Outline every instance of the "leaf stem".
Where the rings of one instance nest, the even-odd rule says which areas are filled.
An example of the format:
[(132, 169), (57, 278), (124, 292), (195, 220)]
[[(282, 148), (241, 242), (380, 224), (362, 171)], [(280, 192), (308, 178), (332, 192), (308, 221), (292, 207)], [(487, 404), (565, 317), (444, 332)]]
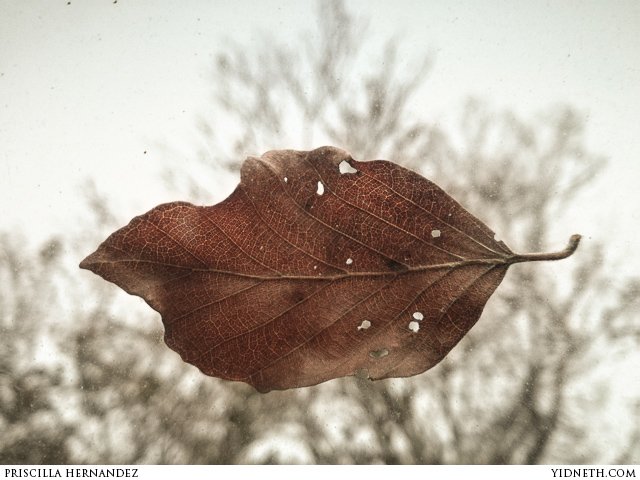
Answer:
[(581, 239), (581, 235), (575, 234), (571, 236), (567, 245), (563, 250), (557, 252), (520, 254), (516, 254), (508, 259), (509, 264), (526, 262), (541, 261), (551, 261), (560, 260), (569, 257), (576, 251)]

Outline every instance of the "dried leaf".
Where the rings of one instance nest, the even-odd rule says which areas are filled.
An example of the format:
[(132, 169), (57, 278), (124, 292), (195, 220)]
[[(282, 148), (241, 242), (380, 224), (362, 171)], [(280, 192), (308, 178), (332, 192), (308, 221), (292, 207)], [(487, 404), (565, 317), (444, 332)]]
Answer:
[(486, 303), (512, 263), (565, 258), (575, 251), (580, 237), (574, 235), (566, 249), (558, 253), (515, 255), (503, 242), (495, 241), (493, 232), (432, 182), (389, 161), (357, 162), (340, 149), (326, 147), (311, 151), (270, 151), (259, 158), (250, 156), (243, 164), (241, 182), (227, 200), (206, 208), (178, 202), (158, 206), (113, 234), (80, 265), (142, 298), (163, 316), (166, 344), (208, 375), (246, 382), (263, 392), (312, 385), (337, 377), (362, 373), (373, 379), (416, 375), (436, 365), (462, 338), (478, 319)]

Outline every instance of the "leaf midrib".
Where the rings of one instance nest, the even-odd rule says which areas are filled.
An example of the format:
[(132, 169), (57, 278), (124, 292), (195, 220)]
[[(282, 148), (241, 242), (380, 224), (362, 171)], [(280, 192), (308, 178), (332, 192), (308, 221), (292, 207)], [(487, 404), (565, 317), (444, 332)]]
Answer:
[(328, 281), (359, 277), (370, 277), (375, 278), (387, 276), (400, 276), (411, 273), (417, 273), (430, 270), (461, 268), (474, 265), (508, 266), (518, 261), (519, 255), (513, 255), (497, 258), (467, 259), (459, 261), (428, 265), (410, 266), (397, 271), (354, 271), (341, 274), (327, 275), (318, 274), (314, 275), (293, 275), (289, 274), (271, 275), (255, 274), (211, 268), (200, 268), (141, 259), (98, 260), (90, 262), (93, 265), (127, 263), (156, 265), (195, 272), (210, 273), (269, 281), (282, 280), (303, 280)]

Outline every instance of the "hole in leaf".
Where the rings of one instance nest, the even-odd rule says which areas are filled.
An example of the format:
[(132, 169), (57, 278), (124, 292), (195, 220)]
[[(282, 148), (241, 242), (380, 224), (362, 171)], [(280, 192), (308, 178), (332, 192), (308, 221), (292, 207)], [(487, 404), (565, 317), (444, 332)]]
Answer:
[(358, 170), (354, 168), (345, 160), (343, 160), (339, 165), (339, 170), (341, 174), (351, 174), (356, 173), (359, 171)]
[(351, 265), (353, 263), (353, 259), (352, 258), (348, 258), (346, 261), (347, 266), (348, 265)]
[(408, 329), (415, 333), (419, 331), (420, 327), (419, 323), (416, 321), (410, 321), (408, 325)]
[(420, 321), (424, 319), (424, 315), (421, 312), (417, 311), (415, 312), (414, 312), (412, 316), (415, 320)]
[(317, 195), (323, 195), (324, 193), (324, 186), (322, 182), (320, 181), (318, 181), (317, 188)]
[(385, 348), (381, 348), (383, 349), (374, 350), (369, 353), (370, 357), (377, 359), (385, 357), (389, 354), (389, 351)]
[(441, 231), (437, 229), (435, 229), (431, 231), (431, 235), (433, 238), (437, 238), (441, 236)]
[(284, 182), (287, 183), (288, 181), (288, 177), (284, 177)]
[(357, 327), (358, 330), (365, 330), (371, 327), (372, 323), (368, 320), (363, 320), (360, 325), (360, 326)]

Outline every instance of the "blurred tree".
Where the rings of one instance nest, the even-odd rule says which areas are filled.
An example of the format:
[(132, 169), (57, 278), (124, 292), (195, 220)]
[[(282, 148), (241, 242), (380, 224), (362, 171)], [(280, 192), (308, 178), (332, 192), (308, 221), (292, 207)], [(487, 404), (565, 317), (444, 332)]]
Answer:
[[(247, 386), (203, 376), (163, 345), (158, 317), (131, 298), (122, 309), (123, 292), (101, 280), (75, 271), (79, 252), (90, 252), (115, 222), (104, 201), (89, 188), (96, 225), (87, 227), (84, 238), (48, 242), (39, 253), (24, 252), (15, 238), (0, 235), (0, 430), (0, 463), (78, 463), (592, 463), (640, 461), (640, 431), (609, 424), (597, 415), (610, 401), (607, 376), (640, 342), (637, 319), (640, 279), (617, 279), (606, 269), (602, 246), (586, 241), (572, 259), (559, 265), (519, 265), (512, 268), (475, 328), (438, 367), (415, 378), (372, 382), (357, 378), (340, 379), (310, 388), (260, 395)], [(403, 60), (400, 47), (393, 41), (374, 46), (379, 56), (366, 51), (367, 27), (347, 12), (343, 1), (319, 1), (317, 31), (305, 32), (295, 47), (268, 37), (257, 52), (232, 44), (217, 56), (214, 68), (215, 101), (212, 119), (198, 122), (206, 143), (197, 165), (189, 164), (180, 171), (215, 170), (221, 164), (234, 171), (243, 157), (276, 148), (310, 149), (326, 143), (342, 147), (359, 159), (388, 158), (428, 175), (520, 251), (535, 251), (574, 232), (562, 229), (564, 212), (603, 167), (603, 161), (586, 150), (582, 120), (570, 107), (557, 107), (533, 120), (489, 110), (478, 101), (468, 102), (457, 128), (434, 127), (415, 115), (416, 94), (432, 62)], [(206, 197), (207, 182), (195, 173), (176, 180), (192, 200)], [(64, 260), (73, 255), (72, 274)], [(590, 431), (611, 441), (605, 446)], [(628, 413), (638, 417), (637, 406)], [(44, 354), (48, 361), (33, 361)]]
[[(211, 164), (226, 158), (226, 164), (235, 170), (246, 153), (257, 154), (276, 148), (311, 149), (325, 143), (345, 148), (357, 159), (389, 158), (427, 175), (495, 229), (509, 244), (525, 252), (548, 248), (549, 233), (560, 239), (572, 233), (558, 227), (569, 204), (603, 167), (603, 159), (585, 150), (583, 120), (571, 107), (557, 107), (531, 121), (507, 112), (490, 112), (481, 102), (470, 100), (463, 113), (459, 127), (450, 133), (415, 116), (414, 101), (431, 63), (429, 57), (418, 63), (404, 59), (395, 41), (376, 46), (381, 53), (378, 57), (365, 56), (366, 27), (346, 11), (344, 1), (319, 2), (318, 31), (305, 33), (294, 47), (265, 37), (260, 52), (233, 45), (217, 56), (214, 72), (216, 100), (212, 122), (200, 121), (207, 148), (202, 151), (201, 160)], [(514, 269), (474, 330), (440, 366), (416, 379), (393, 382), (339, 381), (332, 387), (318, 387), (323, 406), (340, 400), (341, 409), (348, 405), (358, 421), (344, 420), (344, 436), (327, 444), (327, 418), (341, 417), (335, 412), (305, 417), (306, 442), (315, 462), (523, 463), (612, 461), (615, 457), (601, 451), (595, 456), (590, 443), (578, 441), (590, 428), (599, 405), (571, 393), (588, 379), (594, 360), (635, 329), (632, 316), (637, 309), (627, 289), (617, 294), (614, 279), (603, 269), (602, 246), (586, 241), (574, 262), (573, 278), (567, 272), (571, 265), (563, 264), (561, 270), (548, 265), (529, 265)], [(293, 396), (282, 408), (288, 412), (308, 408)], [(229, 132), (238, 132), (231, 152), (221, 146), (229, 143)], [(206, 191), (196, 178), (190, 191)], [(225, 127), (219, 137), (215, 126), (224, 122)], [(354, 438), (366, 438), (367, 449)], [(611, 298), (618, 307), (605, 307)]]
[[(58, 290), (50, 281), (52, 272), (57, 271), (61, 244), (56, 240), (49, 242), (36, 255), (28, 256), (22, 252), (23, 241), (3, 233), (0, 238), (0, 424), (2, 439), (0, 446), (0, 462), (5, 463), (42, 463), (55, 464), (69, 462), (69, 456), (65, 443), (66, 437), (73, 431), (73, 427), (60, 419), (53, 399), (60, 388), (61, 374), (59, 369), (42, 361), (42, 354), (50, 334), (46, 325), (38, 321), (48, 314), (48, 306), (59, 304)], [(51, 312), (55, 314), (55, 306)]]

